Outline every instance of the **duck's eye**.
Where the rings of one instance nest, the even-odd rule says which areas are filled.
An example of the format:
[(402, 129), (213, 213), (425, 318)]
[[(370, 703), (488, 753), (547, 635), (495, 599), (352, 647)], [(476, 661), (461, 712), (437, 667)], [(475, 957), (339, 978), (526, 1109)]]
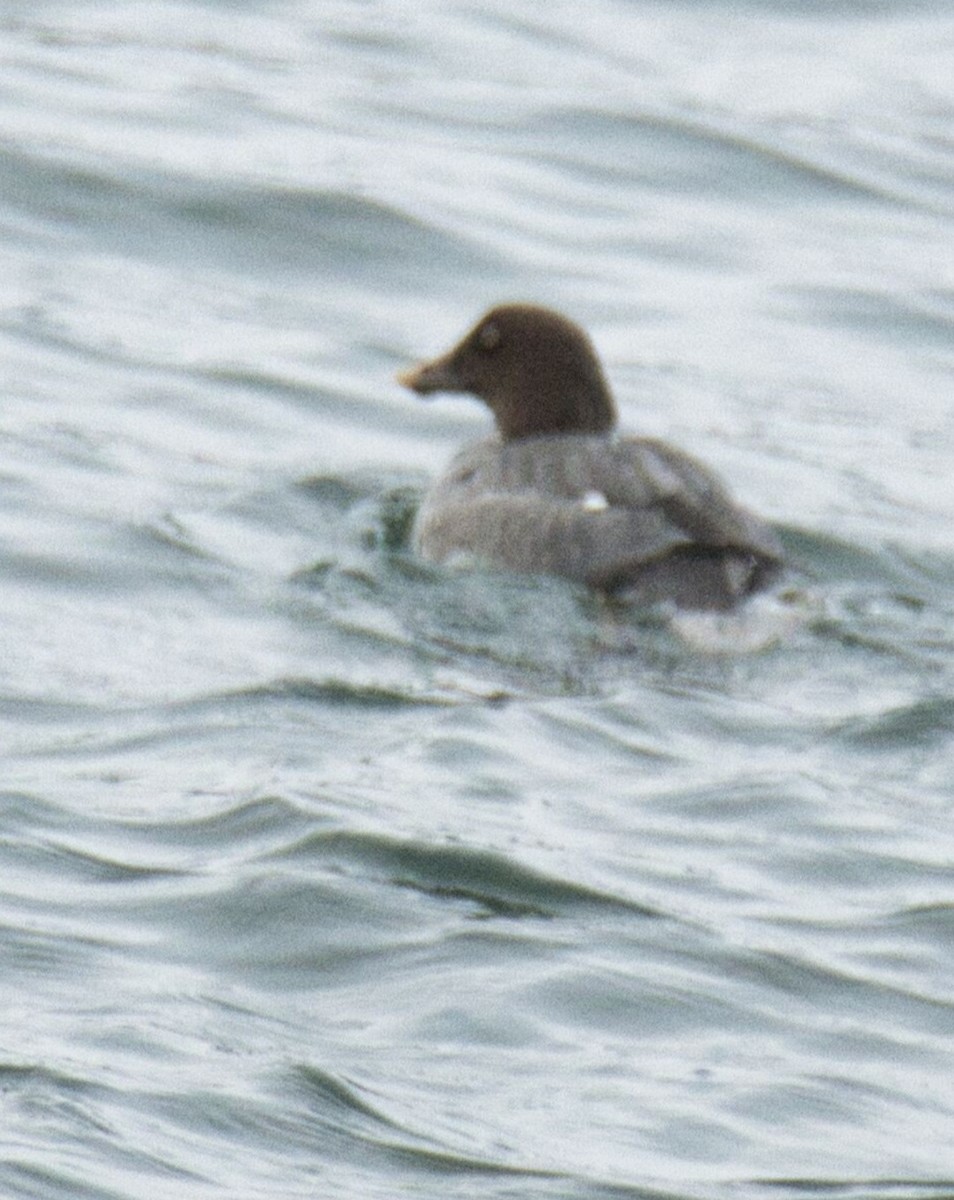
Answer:
[(481, 349), (485, 351), (492, 351), (499, 345), (501, 338), (499, 327), (492, 321), (488, 321), (479, 329), (477, 337), (478, 344)]

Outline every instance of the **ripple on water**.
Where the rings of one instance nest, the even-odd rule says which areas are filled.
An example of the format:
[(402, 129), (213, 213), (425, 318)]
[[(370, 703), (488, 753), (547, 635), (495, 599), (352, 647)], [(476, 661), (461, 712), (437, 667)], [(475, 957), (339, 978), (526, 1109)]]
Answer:
[(495, 256), (460, 234), (442, 230), (434, 221), (422, 219), (389, 203), (348, 190), (294, 188), (263, 184), (210, 183), (201, 177), (137, 173), (81, 168), (56, 158), (40, 157), (7, 149), (0, 157), (7, 169), (0, 171), (0, 206), (66, 230), (77, 229), (104, 254), (115, 254), (176, 264), (197, 260), (241, 273), (253, 269), (258, 276), (323, 275), (346, 270), (352, 286), (370, 274), (382, 285), (381, 272), (419, 287), (426, 287), (435, 262), (442, 264), (442, 272), (489, 278), (497, 267)]

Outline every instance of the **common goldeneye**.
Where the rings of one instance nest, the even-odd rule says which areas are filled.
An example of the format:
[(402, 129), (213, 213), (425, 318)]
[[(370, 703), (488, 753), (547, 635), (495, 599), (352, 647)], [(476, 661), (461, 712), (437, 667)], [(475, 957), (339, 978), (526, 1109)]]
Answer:
[(482, 564), (507, 570), (560, 575), (639, 603), (669, 602), (686, 609), (727, 610), (769, 585), (783, 569), (783, 550), (769, 525), (736, 504), (718, 479), (703, 464), (659, 439), (618, 435), (616, 407), (590, 339), (582, 329), (555, 311), (525, 303), (493, 307), (448, 353), (402, 372), (397, 380), (421, 395), (439, 392), (470, 393), (483, 400), (495, 417), (497, 435), (465, 446), (425, 497), (416, 517), (412, 541), (423, 558), (439, 563)]

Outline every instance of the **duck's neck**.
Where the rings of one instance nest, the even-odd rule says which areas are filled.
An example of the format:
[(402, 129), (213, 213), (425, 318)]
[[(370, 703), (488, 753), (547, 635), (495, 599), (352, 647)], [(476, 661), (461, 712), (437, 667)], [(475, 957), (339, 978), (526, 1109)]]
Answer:
[(618, 420), (615, 405), (605, 381), (584, 380), (585, 386), (572, 387), (564, 385), (558, 392), (548, 395), (545, 402), (531, 405), (524, 403), (492, 406), (499, 431), (505, 442), (534, 436), (561, 434), (609, 434), (615, 427)]

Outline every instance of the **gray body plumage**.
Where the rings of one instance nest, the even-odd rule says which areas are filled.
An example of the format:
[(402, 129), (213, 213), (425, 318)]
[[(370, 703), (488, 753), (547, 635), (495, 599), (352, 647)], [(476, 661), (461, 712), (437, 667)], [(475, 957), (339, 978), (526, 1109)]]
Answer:
[(642, 602), (670, 600), (683, 607), (725, 609), (764, 585), (781, 564), (783, 550), (768, 525), (738, 506), (711, 472), (687, 455), (655, 439), (594, 434), (534, 436), (507, 443), (496, 436), (464, 447), (425, 498), (414, 525), (414, 544), (423, 557), (439, 563), (472, 562), (515, 571), (556, 574)]

